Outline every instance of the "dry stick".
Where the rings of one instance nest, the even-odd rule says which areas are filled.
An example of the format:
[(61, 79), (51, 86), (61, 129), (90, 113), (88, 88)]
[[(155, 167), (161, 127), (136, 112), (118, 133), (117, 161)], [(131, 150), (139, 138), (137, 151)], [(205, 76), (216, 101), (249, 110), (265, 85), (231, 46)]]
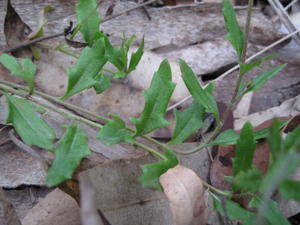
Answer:
[(294, 0), (290, 2), (284, 9), (284, 10), (288, 10), (291, 6), (297, 2), (299, 0)]
[[(300, 30), (297, 30), (289, 34), (284, 37), (273, 43), (268, 46), (250, 57), (246, 59), (246, 62), (248, 62), (257, 57), (261, 55), (272, 48), (288, 39), (294, 35), (300, 32)], [(236, 65), (221, 75), (216, 79), (213, 81), (217, 81), (223, 79), (224, 77), (238, 69), (239, 69), (239, 65)], [(178, 102), (168, 107), (167, 111), (171, 110), (175, 108), (188, 100), (193, 96), (189, 95)], [(209, 84), (207, 84), (203, 87), (205, 87)]]
[[(292, 23), (288, 14), (283, 7), (280, 1), (278, 0), (268, 0), (269, 3), (273, 8), (279, 17), (282, 22), (285, 26), (289, 32), (292, 32), (296, 30), (296, 28), (293, 23)], [(300, 35), (296, 35), (295, 37), (294, 35), (294, 41), (295, 39), (296, 43), (300, 45)]]
[(0, 51), (0, 54), (12, 52), (20, 49), (31, 45), (39, 42), (55, 38), (62, 36), (64, 36), (64, 32), (62, 33), (60, 33), (52, 35), (39, 38), (38, 38), (28, 41), (23, 42), (15, 46), (9, 48), (3, 49), (5, 50)]

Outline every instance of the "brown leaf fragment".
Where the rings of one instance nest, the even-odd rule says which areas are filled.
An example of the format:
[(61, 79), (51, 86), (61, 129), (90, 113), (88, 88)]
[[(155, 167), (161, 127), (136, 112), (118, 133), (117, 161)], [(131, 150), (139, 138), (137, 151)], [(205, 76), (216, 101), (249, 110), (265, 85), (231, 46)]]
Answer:
[(3, 225), (21, 225), (21, 223), (18, 217), (12, 204), (8, 199), (6, 196), (4, 191), (0, 187), (0, 224)]
[[(4, 32), (6, 40), (7, 45), (10, 47), (14, 46), (25, 40), (28, 35), (32, 32), (32, 30), (21, 18), (15, 10), (11, 4), (11, 0), (7, 0), (7, 9), (4, 24)], [(13, 55), (17, 57), (22, 57), (27, 56), (27, 58), (29, 53), (30, 55), (30, 51), (29, 48), (24, 48), (26, 49), (19, 50), (15, 52), (13, 52)]]
[(283, 132), (286, 133), (293, 131), (300, 123), (300, 113), (298, 113), (298, 114), (291, 118), (289, 122), (288, 122), (283, 129)]
[(201, 180), (191, 169), (179, 165), (169, 170), (160, 177), (160, 182), (167, 197), (168, 198), (173, 217), (173, 225), (203, 225), (207, 224), (208, 218), (208, 199)]

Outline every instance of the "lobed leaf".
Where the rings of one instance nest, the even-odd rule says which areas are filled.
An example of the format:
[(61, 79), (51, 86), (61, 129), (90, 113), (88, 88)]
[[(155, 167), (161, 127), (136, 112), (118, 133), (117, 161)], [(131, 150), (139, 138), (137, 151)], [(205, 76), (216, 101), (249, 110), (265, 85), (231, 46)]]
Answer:
[(245, 123), (241, 131), (240, 137), (237, 141), (235, 152), (235, 156), (233, 160), (233, 172), (234, 176), (235, 176), (242, 171), (246, 171), (252, 168), (252, 162), (255, 149), (256, 146), (253, 132), (251, 123), (247, 122), (248, 123)]
[(120, 48), (119, 48), (112, 46), (107, 36), (104, 36), (105, 46), (105, 56), (108, 60), (111, 63), (120, 71), (124, 70), (125, 66), (122, 60), (122, 57)]
[(146, 186), (152, 188), (159, 190), (162, 190), (161, 186), (159, 182), (159, 177), (169, 169), (174, 167), (178, 164), (178, 160), (176, 156), (172, 151), (168, 149), (164, 149), (166, 159), (162, 160), (157, 163), (147, 164), (141, 166), (142, 170), (143, 171), (141, 176), (139, 177), (139, 181)]
[(169, 144), (174, 145), (182, 143), (183, 141), (196, 131), (203, 126), (204, 126), (203, 120), (204, 112), (204, 108), (196, 102), (195, 101), (183, 112), (181, 112), (175, 109), (174, 111), (176, 119), (176, 124), (175, 128), (173, 132), (172, 138), (169, 143)]
[(226, 200), (226, 212), (229, 219), (234, 220), (238, 219), (241, 220), (243, 225), (253, 225), (254, 217), (255, 219), (255, 214), (243, 208), (237, 203), (230, 200)]
[(234, 182), (234, 186), (236, 190), (250, 191), (257, 192), (259, 188), (262, 179), (262, 175), (260, 171), (255, 167), (251, 167), (253, 168), (246, 170), (248, 171), (242, 171), (238, 173), (235, 177)]
[(264, 84), (274, 76), (278, 74), (286, 65), (287, 64), (283, 64), (281, 65), (271, 69), (256, 77), (247, 83), (246, 88), (247, 88), (244, 94), (250, 92), (259, 90)]
[(116, 120), (108, 122), (102, 129), (101, 129), (97, 135), (97, 138), (101, 140), (104, 144), (109, 146), (115, 144), (122, 142), (126, 142), (132, 144), (134, 143), (133, 134), (127, 128), (125, 123), (121, 118), (116, 115), (110, 115)]
[(230, 0), (223, 0), (223, 13), (225, 24), (226, 29), (228, 33), (227, 32), (226, 38), (229, 40), (236, 51), (238, 56), (239, 61), (240, 61), (242, 56), (244, 45), (244, 39), (245, 39), (243, 31), (241, 30), (236, 18), (235, 12)]
[(88, 156), (90, 153), (87, 140), (88, 140), (86, 134), (81, 130), (79, 126), (76, 125), (66, 126), (67, 130), (57, 144), (56, 148), (50, 150), (55, 154), (55, 158), (48, 172), (46, 180), (46, 184), (50, 187), (57, 185), (66, 180), (71, 178), (74, 172), (80, 163), (83, 157)]
[(104, 74), (98, 74), (100, 75), (96, 78), (94, 78), (98, 81), (97, 82), (93, 87), (97, 94), (101, 94), (103, 92), (111, 86), (111, 82), (109, 76), (108, 76)]
[(12, 123), (16, 131), (21, 138), (26, 144), (30, 146), (34, 145), (42, 148), (49, 149), (53, 146), (53, 142), (56, 137), (55, 133), (53, 131), (43, 119), (36, 113), (35, 108), (32, 103), (28, 101), (23, 99), (17, 98), (8, 94), (5, 94), (8, 106), (8, 112), (6, 120), (6, 123)]
[(62, 99), (68, 98), (79, 92), (91, 87), (97, 84), (97, 75), (107, 61), (107, 59), (105, 56), (105, 46), (103, 38), (99, 38), (92, 47), (86, 47), (81, 53), (76, 63), (68, 72), (68, 85), (67, 90)]
[(128, 73), (136, 69), (137, 66), (141, 59), (144, 52), (144, 38), (143, 36), (142, 41), (139, 47), (136, 52), (132, 53), (128, 69)]
[(169, 123), (164, 117), (168, 104), (176, 84), (172, 82), (172, 78), (171, 69), (169, 64), (167, 60), (164, 60), (160, 65), (159, 69), (153, 76), (150, 87), (147, 91), (144, 92), (145, 101), (145, 105), (142, 113), (139, 118), (130, 118), (130, 121), (134, 124), (136, 128), (136, 132), (135, 136), (147, 134), (158, 128), (163, 127), (169, 125)]
[(213, 113), (213, 114), (218, 120), (219, 116), (217, 105), (212, 93), (212, 83), (210, 83), (206, 89), (203, 89), (199, 83), (195, 75), (190, 67), (182, 60), (179, 61), (179, 62), (183, 80), (190, 93), (195, 101), (196, 101), (206, 109), (206, 112)]
[(281, 195), (285, 200), (294, 199), (300, 202), (300, 191), (299, 193), (300, 187), (300, 182), (298, 181), (293, 180), (289, 179), (286, 179), (279, 187), (279, 191)]
[(21, 78), (27, 82), (30, 89), (30, 92), (32, 92), (34, 87), (34, 82), (36, 71), (36, 67), (34, 63), (29, 59), (28, 58), (22, 59), (18, 62), (16, 58), (7, 54), (4, 54), (0, 55), (0, 62), (5, 68), (9, 70), (11, 74)]
[(83, 36), (85, 41), (91, 46), (92, 46), (93, 42), (99, 37), (100, 33), (99, 29), (100, 23), (101, 18), (100, 20), (99, 14), (97, 10), (97, 5), (96, 0), (79, 0), (79, 1), (76, 5), (76, 13), (78, 25), (80, 26), (80, 32), (81, 32)]

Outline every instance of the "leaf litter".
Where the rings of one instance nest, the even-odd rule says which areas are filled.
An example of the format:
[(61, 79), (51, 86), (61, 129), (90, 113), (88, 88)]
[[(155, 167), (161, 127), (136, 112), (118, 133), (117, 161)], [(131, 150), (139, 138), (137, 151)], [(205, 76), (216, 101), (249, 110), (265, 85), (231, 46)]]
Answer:
[[(76, 102), (78, 104), (82, 106), (90, 105), (94, 105), (93, 104), (89, 104), (91, 101), (91, 100), (90, 99), (88, 103), (85, 100), (90, 97), (91, 92), (87, 92), (85, 98), (82, 98), (82, 94), (77, 100), (72, 100), (72, 102)], [(136, 88), (138, 94), (140, 94), (140, 90), (146, 89), (144, 88), (140, 88), (141, 85), (142, 86), (147, 86), (150, 84), (145, 82), (139, 82), (141, 83), (139, 87), (137, 89), (135, 86), (131, 87), (129, 87), (129, 93), (131, 93), (131, 89)], [(105, 102), (108, 107), (111, 103), (112, 102), (117, 102), (118, 99), (118, 102), (121, 95), (120, 93), (116, 98)], [(124, 85), (124, 83), (132, 81), (133, 80), (128, 79), (128, 80), (116, 85), (118, 87), (124, 87), (126, 91), (126, 89), (128, 85)], [(47, 82), (44, 82), (44, 86), (49, 86), (47, 87), (51, 86), (49, 84), (47, 85)], [(184, 95), (178, 94), (178, 98), (182, 98), (183, 96)], [(153, 58), (159, 57), (157, 55), (153, 54)], [(92, 101), (96, 102), (98, 102), (99, 101), (92, 98), (93, 99)], [(136, 116), (140, 110), (137, 110), (137, 113), (134, 115), (132, 116)], [(133, 81), (138, 83), (140, 79), (137, 79), (137, 81)], [(98, 109), (99, 111), (99, 108), (103, 108), (101, 104)], [(60, 79), (56, 79), (59, 80), (64, 80), (64, 78)], [(157, 70), (157, 66), (153, 68)], [(140, 72), (136, 75), (140, 75), (141, 72)], [(66, 72), (64, 71), (66, 70), (62, 69), (63, 72)], [(145, 61), (145, 64), (147, 64), (147, 61)], [(144, 71), (144, 69), (141, 69), (141, 71)], [(149, 76), (152, 76), (153, 73), (149, 73), (152, 74)], [(53, 76), (51, 80), (55, 80), (53, 78)], [(115, 104), (118, 106), (120, 104)], [(125, 113), (126, 117), (128, 116)], [(55, 96), (57, 94), (56, 92)], [(142, 102), (142, 100), (139, 101)], [(117, 111), (117, 106), (116, 108)], [(71, 59), (70, 61), (72, 61)], [(144, 68), (143, 66), (142, 68)], [(59, 93), (58, 95), (60, 95)], [(176, 98), (175, 100), (177, 100)], [(133, 104), (134, 106), (134, 103)]]

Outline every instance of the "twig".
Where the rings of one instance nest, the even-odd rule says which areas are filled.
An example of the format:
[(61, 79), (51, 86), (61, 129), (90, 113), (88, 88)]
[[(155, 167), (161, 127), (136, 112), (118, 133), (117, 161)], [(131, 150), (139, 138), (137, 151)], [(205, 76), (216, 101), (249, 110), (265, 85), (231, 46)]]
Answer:
[(20, 49), (31, 45), (39, 42), (55, 38), (62, 36), (64, 36), (64, 32), (62, 33), (60, 33), (48, 36), (38, 38), (28, 41), (23, 42), (15, 46), (4, 49), (1, 52), (0, 50), (0, 54), (6, 53), (13, 52)]
[[(246, 59), (246, 62), (250, 62), (253, 59), (261, 55), (272, 48), (288, 39), (294, 35), (300, 32), (300, 30), (297, 30), (289, 34), (275, 42), (271, 44), (255, 54), (250, 57)], [(224, 77), (238, 69), (239, 69), (239, 65), (236, 65), (224, 73), (222, 74), (216, 79), (213, 81), (217, 81), (223, 79)], [(173, 109), (190, 99), (193, 96), (189, 95), (178, 102), (168, 107), (167, 111), (169, 111)], [(209, 84), (207, 84), (203, 87), (205, 87)]]
[[(296, 27), (294, 25), (291, 21), (289, 16), (283, 7), (280, 1), (278, 0), (268, 0), (269, 3), (273, 8), (279, 17), (282, 22), (285, 26), (289, 32), (293, 32), (296, 31)], [(300, 35), (296, 35), (295, 37), (294, 35), (294, 41), (295, 39), (296, 43), (300, 45)]]
[(117, 13), (113, 15), (107, 17), (102, 20), (102, 22), (105, 22), (112, 19), (120, 16), (134, 10), (145, 6), (155, 2), (159, 0), (151, 0), (149, 1), (148, 1), (144, 3), (138, 5), (130, 9), (125, 10), (119, 13)]

